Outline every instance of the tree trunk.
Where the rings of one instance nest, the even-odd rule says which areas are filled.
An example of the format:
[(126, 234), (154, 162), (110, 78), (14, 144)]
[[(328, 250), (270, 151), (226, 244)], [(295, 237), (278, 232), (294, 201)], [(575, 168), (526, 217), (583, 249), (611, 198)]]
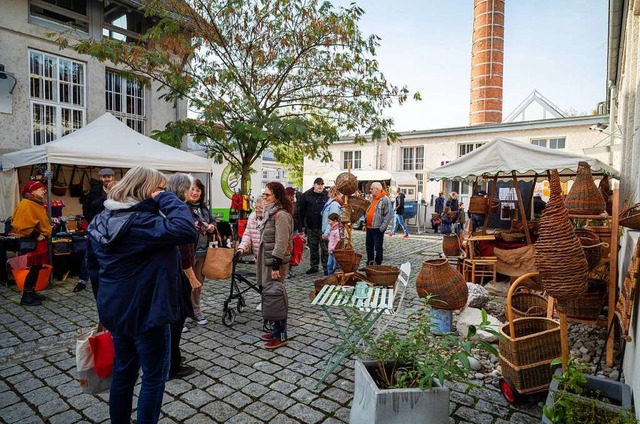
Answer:
[[(251, 171), (251, 164), (243, 163), (241, 171), (241, 194), (249, 194), (251, 189), (250, 181)], [(260, 194), (252, 193), (255, 196)]]

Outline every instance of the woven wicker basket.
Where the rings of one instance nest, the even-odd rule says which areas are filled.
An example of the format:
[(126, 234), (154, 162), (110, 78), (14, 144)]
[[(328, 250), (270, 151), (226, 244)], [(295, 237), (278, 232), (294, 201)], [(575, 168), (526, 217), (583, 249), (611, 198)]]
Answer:
[(469, 199), (469, 203), (468, 212), (475, 214), (486, 214), (488, 210), (488, 199), (484, 196), (473, 196)]
[(368, 265), (364, 267), (364, 271), (367, 277), (367, 280), (377, 286), (393, 286), (395, 289), (395, 284), (397, 280), (400, 270), (399, 268), (394, 266), (374, 265)]
[(640, 202), (622, 212), (619, 216), (619, 225), (626, 227), (631, 229), (640, 230)]
[(609, 179), (608, 175), (604, 175), (600, 181), (598, 188), (605, 202), (605, 210), (610, 216), (612, 213), (613, 197), (613, 193), (610, 187)]
[(577, 229), (575, 232), (583, 248), (589, 271), (595, 269), (600, 262), (602, 255), (603, 247), (599, 236), (595, 232), (584, 229)]
[(353, 196), (349, 196), (348, 201), (348, 205), (351, 210), (350, 214), (350, 218), (352, 223), (356, 223), (362, 216), (366, 211), (370, 204), (370, 202), (363, 197)]
[(514, 243), (517, 242), (522, 242), (525, 237), (525, 233), (515, 232), (511, 232), (501, 231), (495, 233), (496, 238), (499, 238), (506, 242)]
[(362, 255), (356, 252), (352, 249), (334, 249), (334, 256), (336, 260), (343, 272), (351, 272), (356, 271), (362, 259)]
[(570, 214), (576, 214), (599, 215), (605, 211), (605, 201), (600, 191), (596, 185), (592, 177), (590, 165), (586, 162), (579, 162), (577, 172), (576, 179), (565, 199), (565, 204)]
[(343, 194), (348, 196), (356, 192), (358, 188), (358, 183), (357, 178), (355, 175), (348, 172), (343, 172), (337, 176), (335, 181), (335, 185), (339, 192)]
[(547, 299), (543, 296), (536, 293), (519, 291), (512, 296), (512, 311), (514, 318), (533, 317), (544, 317), (547, 311), (548, 303)]
[(558, 310), (566, 313), (567, 317), (589, 320), (594, 320), (598, 318), (606, 300), (607, 290), (607, 285), (605, 281), (594, 279), (588, 280), (588, 291), (578, 298), (567, 300), (557, 305)]
[(458, 235), (454, 233), (443, 234), (442, 245), (442, 249), (445, 256), (460, 256), (460, 241)]
[(514, 328), (514, 334), (510, 334), (509, 324), (507, 323), (500, 328), (500, 332), (504, 337), (500, 339), (499, 344), (500, 355), (512, 364), (516, 366), (521, 366), (533, 364), (543, 361), (550, 361), (560, 356), (560, 327), (559, 323), (551, 319), (538, 317), (526, 317), (513, 320)]
[(334, 274), (321, 278), (313, 281), (316, 295), (318, 293), (319, 293), (322, 288), (326, 285), (337, 285), (340, 279), (339, 279), (338, 275)]
[(451, 266), (447, 259), (443, 258), (424, 261), (421, 269), (416, 279), (416, 289), (419, 297), (425, 297), (430, 294), (436, 297), (431, 306), (435, 309), (454, 310), (463, 308), (466, 304), (468, 297), (468, 289), (464, 278), (461, 273)]

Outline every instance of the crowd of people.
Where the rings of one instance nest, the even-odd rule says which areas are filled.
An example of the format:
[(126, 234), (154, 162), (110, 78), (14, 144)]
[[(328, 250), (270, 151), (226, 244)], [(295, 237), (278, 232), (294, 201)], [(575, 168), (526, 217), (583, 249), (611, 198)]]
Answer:
[[(115, 353), (109, 406), (112, 422), (128, 422), (132, 411), (133, 388), (142, 368), (142, 384), (138, 400), (137, 416), (139, 422), (155, 422), (159, 416), (165, 384), (168, 379), (183, 378), (195, 372), (195, 367), (185, 363), (180, 347), (182, 333), (188, 330), (187, 319), (199, 326), (208, 324), (201, 307), (201, 294), (205, 278), (202, 271), (206, 253), (211, 244), (222, 244), (216, 223), (206, 202), (204, 184), (190, 175), (178, 173), (167, 176), (154, 169), (138, 167), (128, 170), (120, 181), (114, 181), (114, 171), (108, 167), (99, 171), (100, 185), (93, 187), (82, 199), (83, 212), (90, 223), (87, 228), (88, 244), (74, 292), (82, 291), (90, 283), (96, 300), (99, 321), (112, 333)], [(339, 267), (334, 254), (344, 237), (341, 215), (344, 197), (335, 187), (326, 190), (322, 178), (317, 178), (309, 190), (300, 194), (278, 182), (269, 182), (254, 204), (254, 212), (249, 216), (245, 231), (236, 249), (238, 255), (252, 254), (256, 264), (256, 282), (261, 286), (274, 281), (283, 282), (290, 273), (293, 236), (299, 233), (305, 235), (310, 253), (310, 266), (306, 273), (315, 274), (323, 270), (325, 275), (332, 275)], [(27, 254), (28, 274), (25, 281), (21, 304), (31, 306), (41, 305), (43, 299), (34, 289), (40, 271), (48, 259), (48, 242), (52, 229), (44, 207), (47, 187), (40, 181), (28, 181), (22, 189), (23, 198), (13, 214), (13, 230), (19, 237), (35, 239), (35, 248)], [(384, 234), (392, 235), (399, 225), (407, 238), (409, 233), (404, 220), (404, 193), (396, 191), (394, 208), (383, 184), (375, 182), (370, 185), (370, 205), (364, 213), (367, 264), (383, 264)], [(258, 336), (264, 343), (264, 349), (276, 349), (288, 344), (287, 317), (270, 323), (269, 331)], [(445, 210), (460, 210), (455, 197), (446, 204)]]

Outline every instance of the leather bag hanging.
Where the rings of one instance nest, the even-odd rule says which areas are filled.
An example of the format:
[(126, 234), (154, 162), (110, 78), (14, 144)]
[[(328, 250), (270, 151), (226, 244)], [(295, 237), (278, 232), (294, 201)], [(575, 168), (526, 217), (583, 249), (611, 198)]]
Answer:
[(79, 183), (74, 183), (74, 177), (78, 167), (74, 166), (72, 172), (69, 187), (70, 196), (73, 197), (77, 197), (77, 198), (81, 197), (84, 191), (84, 181), (88, 176), (86, 170), (82, 170), (81, 174), (81, 178)]
[(68, 186), (64, 174), (64, 170), (62, 169), (62, 165), (57, 165), (54, 178), (52, 185), (51, 192), (58, 196), (65, 196)]
[(235, 252), (235, 249), (215, 247), (208, 247), (202, 267), (202, 274), (208, 278), (215, 279), (226, 279), (231, 277), (232, 269), (232, 264)]

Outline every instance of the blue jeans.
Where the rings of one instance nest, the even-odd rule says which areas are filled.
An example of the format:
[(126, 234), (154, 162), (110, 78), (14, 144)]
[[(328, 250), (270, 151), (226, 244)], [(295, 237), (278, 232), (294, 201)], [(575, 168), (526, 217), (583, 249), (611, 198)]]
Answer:
[(398, 224), (400, 224), (401, 228), (402, 228), (405, 235), (409, 234), (406, 224), (404, 220), (404, 216), (401, 214), (396, 214), (394, 220), (394, 225), (391, 234), (395, 234), (397, 229)]
[[(376, 228), (375, 229), (367, 228), (366, 231), (366, 241), (367, 265), (374, 261), (376, 265), (380, 265), (383, 260), (383, 248), (384, 232), (382, 232)], [(375, 258), (373, 257), (375, 252)]]
[(138, 377), (139, 367), (143, 369), (142, 382), (137, 407), (137, 422), (141, 424), (145, 423), (157, 423), (159, 419), (165, 386), (169, 371), (170, 347), (170, 325), (166, 324), (155, 328), (137, 336), (113, 335), (115, 354), (112, 382), (110, 391), (109, 410), (112, 424), (130, 423), (134, 386)]
[(337, 263), (334, 255), (331, 251), (328, 256), (327, 269), (327, 274), (325, 275), (332, 275), (337, 267)]
[(280, 339), (285, 340), (288, 338), (287, 331), (287, 319), (285, 318), (284, 320), (276, 321), (273, 322), (272, 329), (273, 338), (276, 339)]

